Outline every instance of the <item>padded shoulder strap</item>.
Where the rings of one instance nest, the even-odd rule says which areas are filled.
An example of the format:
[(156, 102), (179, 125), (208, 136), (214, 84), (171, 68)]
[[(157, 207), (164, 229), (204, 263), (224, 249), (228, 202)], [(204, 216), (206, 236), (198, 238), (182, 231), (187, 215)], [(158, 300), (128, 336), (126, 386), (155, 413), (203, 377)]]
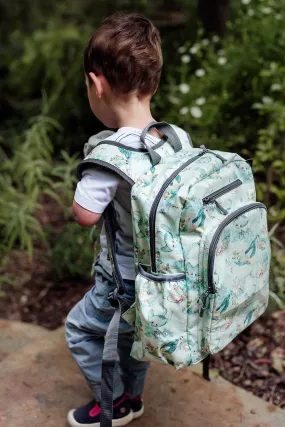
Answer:
[[(144, 174), (152, 167), (152, 159), (149, 152), (150, 147), (146, 147), (146, 144), (142, 144), (141, 148), (133, 148), (116, 141), (97, 138), (103, 135), (100, 133), (89, 139), (87, 154), (83, 161), (78, 165), (77, 172), (78, 178), (81, 179), (82, 173), (85, 169), (97, 166), (105, 167), (115, 172), (132, 185)], [(191, 143), (188, 139), (185, 132), (181, 129), (171, 125), (165, 125), (163, 121), (161, 129), (168, 128), (168, 134), (171, 127), (173, 133), (178, 139), (184, 151), (191, 150)], [(165, 144), (165, 138), (160, 142), (152, 147), (152, 151), (164, 160), (171, 156), (176, 154), (170, 144)], [(152, 125), (157, 125), (157, 123)]]
[(88, 141), (84, 146), (83, 152), (85, 158), (98, 144), (99, 146), (100, 142), (105, 140), (115, 133), (115, 132), (109, 130), (105, 130), (100, 132), (95, 135), (91, 136)]
[(99, 142), (95, 147), (78, 166), (77, 173), (78, 178), (81, 179), (82, 173), (85, 169), (94, 167), (95, 165), (107, 168), (117, 173), (131, 185), (133, 185), (141, 174), (146, 172), (151, 166), (151, 165), (147, 150), (143, 148), (137, 149), (129, 147), (115, 141), (105, 140)]

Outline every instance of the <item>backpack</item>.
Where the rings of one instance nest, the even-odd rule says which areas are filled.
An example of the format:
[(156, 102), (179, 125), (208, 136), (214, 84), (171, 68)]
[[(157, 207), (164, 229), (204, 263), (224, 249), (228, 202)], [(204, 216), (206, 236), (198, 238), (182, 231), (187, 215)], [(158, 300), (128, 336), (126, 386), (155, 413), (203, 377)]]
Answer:
[[(137, 359), (173, 365), (177, 369), (200, 362), (210, 354), (219, 352), (265, 311), (268, 303), (270, 258), (271, 254), (267, 225), (267, 213), (265, 205), (256, 201), (255, 185), (250, 163), (237, 154), (207, 149), (204, 145), (193, 149), (189, 136), (178, 127), (163, 122), (149, 124), (141, 133), (142, 149), (133, 149), (117, 142), (105, 140), (98, 143), (79, 166), (79, 176), (85, 167), (95, 164), (103, 166), (115, 171), (132, 185), (131, 197), (135, 261), (137, 274), (135, 283), (136, 301), (122, 316), (134, 326), (135, 336), (131, 356)], [(105, 212), (105, 221), (117, 290), (111, 297), (116, 309), (122, 313), (124, 285), (116, 260), (115, 247), (116, 224), (111, 204)], [(146, 144), (146, 133), (154, 127), (162, 132), (163, 136), (159, 143), (151, 147)], [(110, 360), (107, 349), (104, 360)], [(115, 329), (111, 322), (110, 329)]]

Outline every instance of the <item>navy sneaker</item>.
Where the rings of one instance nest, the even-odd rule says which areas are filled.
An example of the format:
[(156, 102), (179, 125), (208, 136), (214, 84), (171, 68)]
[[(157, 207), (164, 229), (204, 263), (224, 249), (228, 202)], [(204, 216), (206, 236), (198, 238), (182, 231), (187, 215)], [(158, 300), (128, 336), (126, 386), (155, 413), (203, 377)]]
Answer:
[(142, 416), (144, 412), (144, 408), (143, 401), (141, 395), (138, 395), (138, 396), (132, 399), (130, 399), (130, 406), (133, 413), (133, 420)]
[[(100, 417), (101, 409), (99, 404), (94, 400), (88, 404), (77, 409), (74, 409), (69, 412), (67, 418), (68, 422), (71, 427), (100, 427)], [(130, 401), (125, 394), (117, 399), (113, 403), (113, 417), (112, 426), (117, 427), (124, 426), (128, 424), (133, 420), (134, 416), (131, 407)]]

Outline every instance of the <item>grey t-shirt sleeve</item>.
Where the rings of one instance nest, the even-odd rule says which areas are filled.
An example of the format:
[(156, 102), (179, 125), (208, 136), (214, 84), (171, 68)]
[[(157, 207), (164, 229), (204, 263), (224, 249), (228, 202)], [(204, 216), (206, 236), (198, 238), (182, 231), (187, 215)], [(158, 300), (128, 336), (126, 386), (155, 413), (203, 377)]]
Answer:
[(103, 213), (105, 209), (114, 198), (122, 178), (119, 177), (116, 173), (103, 168), (91, 168), (83, 171), (81, 181), (78, 182), (74, 197), (75, 202), (79, 204), (82, 207), (94, 213)]

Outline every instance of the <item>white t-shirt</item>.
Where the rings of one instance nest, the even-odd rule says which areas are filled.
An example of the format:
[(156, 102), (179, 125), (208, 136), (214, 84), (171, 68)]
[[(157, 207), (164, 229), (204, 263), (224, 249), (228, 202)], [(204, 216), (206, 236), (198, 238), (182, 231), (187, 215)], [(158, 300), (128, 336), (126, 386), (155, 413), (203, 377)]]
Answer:
[(96, 167), (92, 169), (87, 169), (83, 171), (81, 181), (78, 182), (74, 198), (77, 203), (84, 208), (94, 213), (103, 213), (105, 209), (115, 196), (120, 182), (123, 179), (116, 173), (103, 168)]
[[(121, 224), (122, 233), (117, 233), (117, 237), (120, 249), (117, 257), (123, 279), (135, 280), (134, 258), (132, 236), (131, 201), (131, 185), (114, 172), (102, 167), (94, 166), (94, 168), (84, 170), (82, 176), (81, 181), (78, 182), (75, 194), (74, 199), (79, 205), (88, 210), (95, 213), (103, 213), (105, 209), (112, 200), (116, 199), (122, 208), (117, 219), (120, 227)], [(133, 148), (143, 148), (140, 138), (142, 130), (130, 127), (124, 127), (119, 129), (116, 133), (108, 137), (108, 140), (116, 141)], [(103, 229), (101, 235), (100, 242), (101, 246), (100, 263), (110, 275), (112, 271), (110, 260), (108, 261), (106, 237)], [(146, 140), (149, 145), (153, 145), (160, 141), (148, 133)]]

